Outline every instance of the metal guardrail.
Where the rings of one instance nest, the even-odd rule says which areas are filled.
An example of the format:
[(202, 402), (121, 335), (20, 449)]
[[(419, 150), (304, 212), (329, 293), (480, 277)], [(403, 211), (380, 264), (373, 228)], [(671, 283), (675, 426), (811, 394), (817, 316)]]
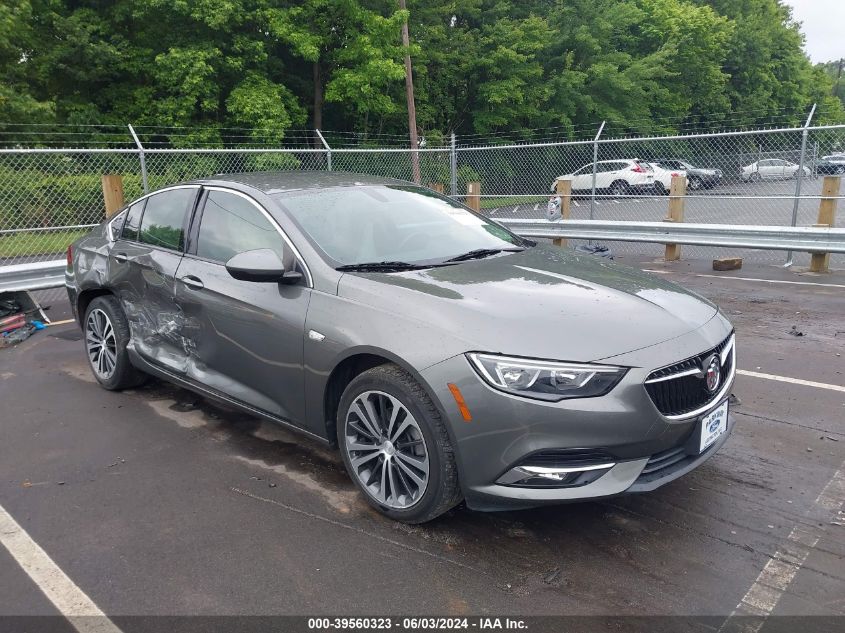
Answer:
[(818, 227), (794, 227), (656, 222), (573, 220), (548, 221), (544, 219), (495, 219), (501, 224), (520, 235), (533, 238), (560, 238), (692, 245), (821, 253), (845, 253), (845, 229)]
[(66, 259), (41, 262), (31, 262), (20, 264), (0, 266), (0, 293), (28, 290), (40, 290), (60, 287), (64, 286), (65, 280)]
[[(572, 220), (549, 221), (542, 219), (497, 219), (496, 221), (522, 236), (534, 238), (560, 238), (692, 245), (737, 248), (796, 251), (814, 253), (845, 253), (845, 229), (818, 227), (793, 227), (655, 222)], [(44, 262), (33, 262), (0, 267), (0, 292), (47, 289), (63, 286), (66, 262), (62, 259)]]

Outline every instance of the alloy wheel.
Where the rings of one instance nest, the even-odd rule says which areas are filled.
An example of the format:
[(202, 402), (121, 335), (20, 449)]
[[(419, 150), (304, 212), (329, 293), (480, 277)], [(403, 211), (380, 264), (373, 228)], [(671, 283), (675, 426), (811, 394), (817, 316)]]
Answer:
[(114, 374), (117, 364), (116, 337), (113, 325), (108, 315), (102, 309), (95, 309), (90, 312), (86, 321), (85, 335), (86, 339), (86, 347), (92, 368), (99, 378), (107, 380)]
[(422, 431), (413, 414), (395, 397), (382, 391), (366, 391), (355, 398), (347, 411), (344, 446), (352, 472), (366, 492), (380, 504), (395, 509), (406, 509), (417, 503), (425, 493), (429, 480), (429, 454)]

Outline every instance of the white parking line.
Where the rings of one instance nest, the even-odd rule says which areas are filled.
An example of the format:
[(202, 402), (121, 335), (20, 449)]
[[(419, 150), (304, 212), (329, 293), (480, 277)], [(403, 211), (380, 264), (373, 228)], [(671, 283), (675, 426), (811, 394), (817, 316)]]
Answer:
[(833, 511), (837, 511), (842, 505), (845, 494), (845, 466), (842, 467), (835, 474), (822, 491), (817, 498), (815, 503), (828, 510)]
[(120, 630), (66, 574), (55, 563), (1, 505), (0, 508), (0, 542), (56, 608), (79, 633), (120, 633)]
[(512, 212), (515, 213), (519, 210), (519, 206), (518, 205), (513, 208)]
[[(819, 542), (818, 530), (809, 522), (792, 528), (786, 540), (769, 559), (754, 582), (733, 611), (719, 629), (719, 633), (726, 631), (742, 631), (742, 633), (755, 633), (760, 630), (765, 622), (765, 617), (771, 614), (805, 562), (810, 552)], [(836, 513), (842, 506), (845, 489), (845, 464), (843, 464), (824, 488), (816, 500), (816, 504), (829, 512)], [(760, 616), (761, 619), (747, 620), (747, 616)], [(735, 616), (746, 616), (735, 620)], [(808, 518), (812, 511), (805, 514)]]
[(575, 200), (571, 200), (572, 204), (573, 204), (577, 207), (581, 205)]
[(616, 200), (611, 201), (615, 204), (619, 204), (621, 203), (617, 200)]
[[(728, 276), (707, 274), (695, 274), (695, 276), (700, 277), (716, 278), (730, 280), (735, 280), (761, 282), (776, 284), (788, 284), (814, 286), (841, 288), (845, 289), (845, 285), (839, 284), (832, 284), (813, 282), (805, 282), (785, 280), (774, 280), (754, 278), (749, 278)], [(648, 271), (651, 272), (658, 272), (656, 271)]]
[(838, 385), (817, 382), (783, 376), (775, 375), (753, 371), (744, 370), (738, 369), (736, 374), (752, 377), (812, 387), (826, 389), (834, 391), (845, 392), (845, 387)]
[(536, 203), (533, 208), (534, 211), (538, 211), (539, 203)]

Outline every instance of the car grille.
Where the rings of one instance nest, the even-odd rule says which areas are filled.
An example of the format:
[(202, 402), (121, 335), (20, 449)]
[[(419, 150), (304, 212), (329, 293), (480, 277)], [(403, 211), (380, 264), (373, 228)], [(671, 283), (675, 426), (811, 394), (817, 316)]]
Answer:
[(652, 372), (646, 380), (645, 387), (654, 404), (663, 415), (675, 417), (687, 414), (705, 406), (715, 399), (724, 384), (733, 372), (735, 350), (731, 349), (721, 365), (721, 385), (713, 392), (707, 391), (703, 369), (703, 362), (713, 354), (721, 354), (733, 339), (733, 333), (715, 347), (695, 356)]

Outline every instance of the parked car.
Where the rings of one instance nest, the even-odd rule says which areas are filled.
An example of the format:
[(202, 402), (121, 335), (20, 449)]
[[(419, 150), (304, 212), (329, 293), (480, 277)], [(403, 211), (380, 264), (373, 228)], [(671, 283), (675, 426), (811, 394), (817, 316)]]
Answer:
[(84, 332), (84, 350), (95, 379), (107, 390), (131, 389), (152, 375), (301, 432), (322, 443), (338, 447), (350, 476), (367, 501), (390, 518), (411, 523), (429, 521), (465, 499), (468, 507), (483, 510), (526, 507), (656, 489), (697, 467), (719, 450), (734, 426), (727, 404), (736, 371), (733, 327), (714, 304), (664, 279), (599, 258), (528, 241), (440, 193), (403, 181), (334, 172), (286, 172), (231, 175), (170, 186), (140, 198), (69, 247), (66, 285), (70, 302)]
[(831, 154), (833, 155), (823, 156), (822, 160), (833, 163), (845, 165), (845, 154)]
[[(740, 179), (745, 182), (753, 182), (766, 179), (784, 179), (795, 178), (800, 168), (797, 164), (781, 159), (762, 159), (742, 168), (740, 174)], [(811, 170), (806, 165), (803, 169), (805, 176), (811, 175)]]
[(840, 175), (845, 173), (845, 158), (844, 156), (840, 162), (836, 162), (824, 158), (816, 160), (813, 166), (813, 170), (816, 174), (833, 175)]
[(657, 163), (649, 163), (653, 170), (655, 175), (654, 189), (656, 193), (660, 195), (667, 195), (671, 187), (671, 181), (674, 176), (683, 176), (687, 181), (687, 186), (689, 183), (686, 172), (682, 170), (669, 170), (662, 167)]
[[(599, 161), (595, 163), (596, 179), (595, 186), (597, 191), (610, 193), (615, 196), (621, 196), (636, 192), (653, 191), (655, 182), (653, 169), (647, 162), (636, 159), (620, 159)], [(583, 192), (592, 190), (593, 182), (593, 162), (569, 174), (561, 176), (553, 181), (550, 188), (552, 192), (556, 191), (558, 179), (572, 179), (572, 192)]]
[(688, 179), (688, 189), (695, 190), (710, 188), (717, 186), (721, 182), (723, 175), (722, 170), (718, 169), (696, 167), (687, 161), (679, 159), (665, 158), (660, 158), (655, 161), (662, 169), (686, 171)]

